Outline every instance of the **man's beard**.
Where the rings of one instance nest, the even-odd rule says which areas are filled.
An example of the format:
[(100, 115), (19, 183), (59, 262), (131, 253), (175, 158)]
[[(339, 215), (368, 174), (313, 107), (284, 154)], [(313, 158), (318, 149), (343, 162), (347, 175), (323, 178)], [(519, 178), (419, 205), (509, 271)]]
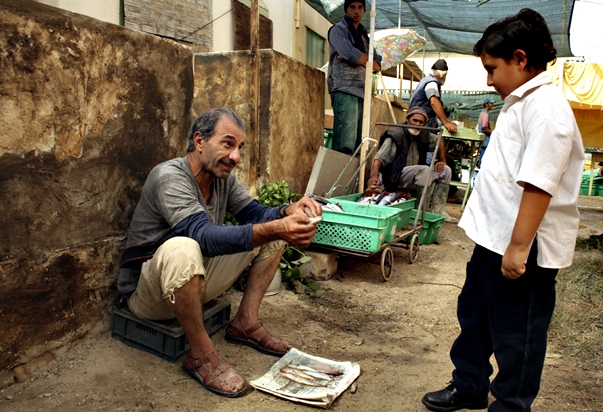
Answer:
[(408, 131), (411, 135), (415, 136), (419, 135), (421, 131), (420, 129), (410, 128), (409, 127)]

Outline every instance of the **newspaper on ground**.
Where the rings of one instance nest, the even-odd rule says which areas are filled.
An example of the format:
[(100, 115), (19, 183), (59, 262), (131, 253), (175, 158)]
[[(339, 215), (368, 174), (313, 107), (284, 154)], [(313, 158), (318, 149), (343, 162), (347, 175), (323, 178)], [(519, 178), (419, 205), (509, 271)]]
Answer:
[(349, 387), (360, 374), (360, 367), (357, 363), (347, 362), (339, 362), (307, 354), (299, 350), (292, 348), (280, 359), (261, 377), (250, 382), (254, 388), (288, 400), (324, 408), (328, 408), (337, 397)]

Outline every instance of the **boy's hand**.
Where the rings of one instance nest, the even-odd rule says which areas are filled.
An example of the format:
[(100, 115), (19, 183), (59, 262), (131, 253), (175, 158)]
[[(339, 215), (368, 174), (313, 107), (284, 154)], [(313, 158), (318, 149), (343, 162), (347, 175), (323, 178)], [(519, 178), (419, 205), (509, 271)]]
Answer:
[(520, 206), (510, 242), (503, 256), (501, 269), (504, 277), (511, 279), (517, 279), (526, 272), (525, 263), (527, 260), (532, 242), (540, 225), (551, 200), (551, 196), (546, 192), (528, 183), (525, 183)]
[(517, 279), (526, 272), (525, 262), (527, 258), (527, 252), (515, 249), (510, 245), (505, 252), (502, 261), (502, 268), (501, 268), (503, 276), (509, 279)]

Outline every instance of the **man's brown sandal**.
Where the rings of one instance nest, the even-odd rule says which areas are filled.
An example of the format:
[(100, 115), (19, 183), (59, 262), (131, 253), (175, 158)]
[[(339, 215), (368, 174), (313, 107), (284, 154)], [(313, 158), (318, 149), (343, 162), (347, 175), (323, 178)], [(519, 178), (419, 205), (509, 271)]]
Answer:
[(205, 357), (196, 359), (191, 359), (190, 350), (185, 353), (185, 357), (183, 365), (183, 370), (196, 380), (203, 386), (210, 391), (216, 394), (227, 397), (237, 397), (246, 393), (249, 387), (246, 381), (239, 375), (214, 351), (208, 353)]
[[(229, 323), (226, 329), (225, 338), (227, 342), (249, 346), (263, 353), (275, 356), (282, 356), (289, 351), (291, 345), (272, 335), (266, 330), (260, 322), (246, 330), (243, 331)], [(254, 339), (249, 336), (261, 329), (263, 329), (264, 334), (258, 339)]]

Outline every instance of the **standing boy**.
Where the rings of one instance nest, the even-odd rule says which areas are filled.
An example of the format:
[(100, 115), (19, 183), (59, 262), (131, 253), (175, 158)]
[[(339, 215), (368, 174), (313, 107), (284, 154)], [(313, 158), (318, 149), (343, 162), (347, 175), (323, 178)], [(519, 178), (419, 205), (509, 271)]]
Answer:
[[(485, 409), (488, 405), (488, 391), (496, 400), (489, 406), (490, 411), (529, 411), (538, 392), (546, 352), (547, 334), (555, 303), (555, 278), (559, 269), (571, 265), (579, 221), (577, 201), (584, 162), (583, 144), (572, 111), (546, 69), (547, 63), (555, 60), (556, 52), (546, 23), (539, 13), (524, 8), (518, 14), (499, 21), (488, 27), (474, 48), (475, 55), (480, 57), (487, 72), (487, 84), (494, 87), (505, 102), (490, 141), (487, 161), (483, 164), (475, 183), (475, 188), (459, 224), (476, 244), (466, 272), (466, 280), (458, 300), (457, 316), (462, 330), (451, 348), (451, 359), (455, 367), (451, 384), (442, 390), (425, 394), (422, 403), (431, 411), (453, 411), (461, 409)], [(493, 371), (489, 359), (494, 353), (499, 371), (491, 384), (489, 378)]]

